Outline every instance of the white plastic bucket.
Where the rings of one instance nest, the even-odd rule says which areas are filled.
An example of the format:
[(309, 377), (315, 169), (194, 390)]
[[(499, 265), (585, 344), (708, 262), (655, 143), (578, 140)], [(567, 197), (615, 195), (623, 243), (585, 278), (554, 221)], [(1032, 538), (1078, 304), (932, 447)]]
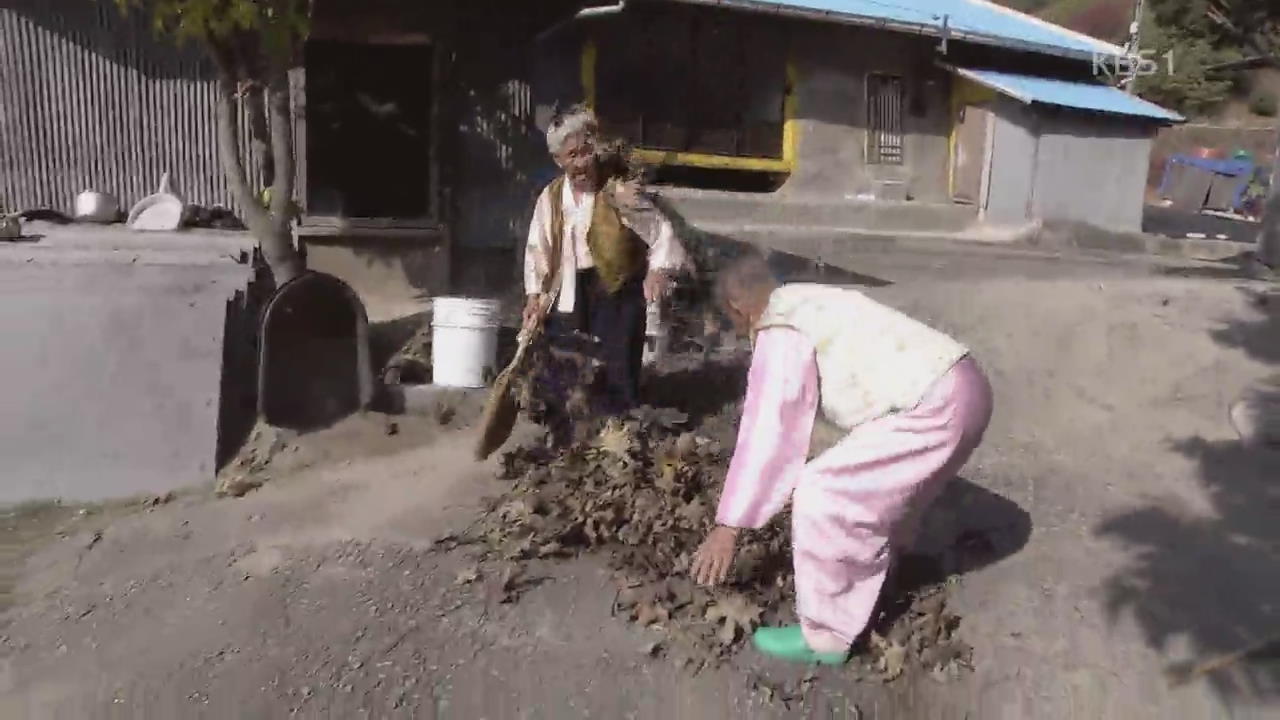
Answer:
[(476, 388), (484, 387), (493, 377), (495, 372), (500, 306), (497, 300), (456, 297), (438, 297), (433, 300), (432, 334), (432, 375), (434, 384), (447, 387)]

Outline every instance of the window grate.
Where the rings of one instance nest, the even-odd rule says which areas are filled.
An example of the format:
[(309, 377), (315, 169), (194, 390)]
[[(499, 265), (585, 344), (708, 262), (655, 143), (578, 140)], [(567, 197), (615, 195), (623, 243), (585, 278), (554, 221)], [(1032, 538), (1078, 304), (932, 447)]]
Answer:
[(902, 165), (904, 143), (902, 129), (903, 85), (902, 77), (882, 74), (868, 74), (867, 79), (867, 118), (868, 140), (867, 155), (869, 164)]

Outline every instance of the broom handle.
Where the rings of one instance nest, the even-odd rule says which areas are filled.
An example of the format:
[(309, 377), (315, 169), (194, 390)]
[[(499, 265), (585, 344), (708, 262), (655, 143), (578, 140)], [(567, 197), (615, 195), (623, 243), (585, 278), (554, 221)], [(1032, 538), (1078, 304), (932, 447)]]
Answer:
[(537, 314), (533, 323), (522, 329), (517, 338), (518, 342), (517, 352), (511, 363), (511, 367), (518, 367), (533, 340), (542, 330), (554, 299), (554, 294), (548, 293), (541, 299)]

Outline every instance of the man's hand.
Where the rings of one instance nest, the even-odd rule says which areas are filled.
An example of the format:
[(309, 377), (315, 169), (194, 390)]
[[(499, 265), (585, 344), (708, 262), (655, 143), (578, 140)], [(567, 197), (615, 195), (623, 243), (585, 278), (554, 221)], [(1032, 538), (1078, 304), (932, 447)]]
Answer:
[(664, 299), (669, 292), (671, 287), (671, 281), (669, 276), (664, 270), (651, 270), (647, 275), (644, 281), (643, 288), (646, 302), (652, 303), (656, 301)]
[(537, 294), (527, 295), (522, 317), (522, 329), (527, 330), (535, 324), (541, 311), (542, 296)]
[(690, 573), (695, 581), (704, 586), (712, 586), (724, 582), (731, 568), (736, 551), (736, 540), (739, 529), (723, 526), (718, 526), (712, 530), (694, 555)]

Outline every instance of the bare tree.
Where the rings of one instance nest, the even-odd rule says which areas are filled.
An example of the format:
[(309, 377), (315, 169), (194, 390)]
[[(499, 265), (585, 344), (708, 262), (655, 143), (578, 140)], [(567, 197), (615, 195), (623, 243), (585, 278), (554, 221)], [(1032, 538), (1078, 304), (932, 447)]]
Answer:
[[(1280, 71), (1280, 4), (1272, 0), (1210, 0), (1207, 12), (1209, 18), (1246, 49)], [(1277, 148), (1274, 158), (1268, 198), (1266, 202), (1259, 239), (1258, 258), (1272, 270), (1280, 269), (1280, 132), (1278, 132)]]
[[(250, 231), (256, 237), (277, 284), (283, 284), (304, 271), (302, 260), (293, 243), (291, 223), (294, 215), (295, 157), (288, 71), (298, 64), (309, 25), (310, 0), (114, 0), (122, 12), (145, 11), (156, 30), (179, 42), (194, 41), (203, 45), (217, 69), (217, 93), (216, 120), (220, 163), (232, 194)], [(256, 194), (244, 163), (238, 119), (241, 102), (249, 114), (252, 140), (260, 166), (256, 175), (262, 178), (266, 200)]]

